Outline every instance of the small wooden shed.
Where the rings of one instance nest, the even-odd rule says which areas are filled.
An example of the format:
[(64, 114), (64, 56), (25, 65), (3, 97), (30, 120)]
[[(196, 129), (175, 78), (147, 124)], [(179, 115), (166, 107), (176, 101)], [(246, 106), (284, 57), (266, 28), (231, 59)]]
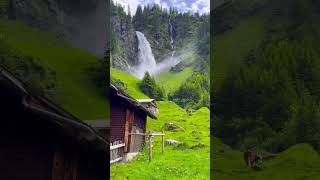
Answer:
[(138, 99), (136, 100), (149, 110), (155, 114), (159, 114), (159, 109), (158, 107), (155, 99)]
[(120, 90), (114, 86), (110, 85), (111, 92), (110, 93), (110, 103), (111, 107), (110, 116), (110, 124), (111, 130), (110, 128), (111, 135), (110, 139), (111, 143), (116, 141), (120, 141), (124, 143), (124, 153), (132, 153), (139, 152), (143, 147), (145, 143), (145, 137), (141, 135), (134, 135), (132, 134), (146, 133), (147, 117), (148, 116), (153, 119), (156, 119), (156, 116), (149, 110), (140, 103), (135, 99)]
[(104, 139), (109, 140), (109, 133), (110, 135), (109, 129), (110, 131), (109, 125), (109, 121), (107, 120), (84, 120), (85, 123), (89, 125), (98, 132), (98, 134), (102, 136)]
[(22, 83), (4, 69), (0, 68), (0, 136), (0, 179), (7, 180), (101, 180), (108, 179), (109, 175), (109, 142), (102, 137), (91, 127), (46, 99), (29, 92)]

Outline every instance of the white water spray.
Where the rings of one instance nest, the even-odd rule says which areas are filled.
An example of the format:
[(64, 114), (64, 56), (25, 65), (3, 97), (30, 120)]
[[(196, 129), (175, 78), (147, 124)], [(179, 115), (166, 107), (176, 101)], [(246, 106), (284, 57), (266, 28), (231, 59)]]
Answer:
[(151, 74), (153, 74), (156, 69), (156, 63), (150, 44), (144, 34), (138, 31), (136, 31), (136, 33), (138, 40), (138, 47), (139, 51), (138, 54), (139, 64), (136, 66), (131, 67), (130, 70), (134, 76), (138, 77), (138, 78), (142, 79), (146, 71), (147, 71)]
[(157, 64), (157, 68), (156, 69), (153, 73), (155, 75), (161, 74), (163, 72), (175, 66), (182, 61), (188, 60), (194, 56), (196, 49), (194, 45), (193, 44), (189, 44), (185, 46), (184, 50), (177, 51), (176, 53), (174, 50), (173, 55), (172, 55), (164, 60)]
[(136, 30), (136, 34), (138, 39), (138, 47), (139, 51), (138, 54), (138, 58), (139, 62), (138, 65), (130, 67), (129, 72), (136, 77), (142, 79), (144, 75), (147, 70), (150, 74), (155, 75), (160, 74), (165, 71), (176, 65), (182, 61), (188, 59), (193, 56), (195, 52), (195, 48), (194, 44), (190, 44), (186, 45), (184, 49), (176, 53), (174, 45), (174, 41), (172, 33), (172, 25), (170, 21), (170, 27), (171, 25), (170, 32), (172, 51), (171, 56), (168, 57), (163, 60), (159, 63), (157, 64), (155, 60), (154, 56), (152, 52), (151, 46), (144, 34)]

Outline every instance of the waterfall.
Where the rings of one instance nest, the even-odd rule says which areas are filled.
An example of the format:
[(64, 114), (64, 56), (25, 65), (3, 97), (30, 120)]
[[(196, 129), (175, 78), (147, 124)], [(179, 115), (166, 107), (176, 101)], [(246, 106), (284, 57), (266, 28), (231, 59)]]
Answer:
[(174, 45), (173, 31), (173, 27), (170, 17), (169, 19), (170, 33), (170, 38), (171, 48), (172, 52), (171, 57), (173, 57), (175, 52)]
[[(173, 25), (172, 27), (171, 19), (169, 19), (170, 33), (171, 43), (172, 47), (174, 42), (173, 35)], [(173, 48), (172, 49), (173, 51)]]
[(156, 63), (150, 44), (144, 34), (138, 31), (136, 31), (136, 33), (138, 40), (138, 50), (139, 48), (138, 56), (139, 64), (136, 66), (131, 67), (130, 70), (133, 75), (141, 79), (142, 79), (146, 71), (147, 71), (151, 74), (153, 74), (156, 69)]

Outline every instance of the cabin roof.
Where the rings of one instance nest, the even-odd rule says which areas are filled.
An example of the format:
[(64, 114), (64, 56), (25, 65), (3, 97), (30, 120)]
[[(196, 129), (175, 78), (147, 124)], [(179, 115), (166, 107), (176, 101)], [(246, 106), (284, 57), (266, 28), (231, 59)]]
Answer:
[(96, 128), (109, 128), (109, 121), (107, 120), (84, 120), (84, 122), (91, 126), (91, 127)]
[(143, 103), (155, 103), (155, 99), (137, 99), (138, 102)]
[(101, 136), (91, 127), (87, 124), (66, 111), (49, 100), (43, 97), (34, 94), (27, 89), (23, 82), (18, 79), (8, 71), (4, 68), (0, 66), (0, 84), (7, 88), (16, 96), (21, 100), (21, 104), (24, 109), (38, 116), (47, 121), (58, 125), (62, 131), (75, 139), (81, 144), (85, 142), (90, 144), (95, 149), (99, 150), (106, 152), (109, 148), (109, 142)]
[(157, 119), (157, 117), (149, 110), (145, 107), (137, 100), (132, 97), (126, 93), (120, 90), (115, 86), (111, 84), (110, 85), (111, 90), (115, 91), (117, 96), (122, 99), (128, 103), (132, 105), (138, 109), (141, 110), (146, 113), (149, 117), (153, 119)]

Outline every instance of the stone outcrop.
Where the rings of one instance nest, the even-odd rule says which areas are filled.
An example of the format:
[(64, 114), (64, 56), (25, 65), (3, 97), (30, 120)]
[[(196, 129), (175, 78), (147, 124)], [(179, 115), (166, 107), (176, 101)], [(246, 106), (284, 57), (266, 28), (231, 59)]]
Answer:
[(113, 55), (112, 58), (112, 64), (114, 68), (122, 69), (123, 70), (128, 70), (130, 66), (133, 66), (138, 64), (138, 40), (136, 34), (136, 33), (131, 22), (127, 20), (123, 17), (117, 16), (111, 16), (111, 25), (113, 33), (115, 33), (116, 38), (118, 39), (122, 54), (118, 56)]

